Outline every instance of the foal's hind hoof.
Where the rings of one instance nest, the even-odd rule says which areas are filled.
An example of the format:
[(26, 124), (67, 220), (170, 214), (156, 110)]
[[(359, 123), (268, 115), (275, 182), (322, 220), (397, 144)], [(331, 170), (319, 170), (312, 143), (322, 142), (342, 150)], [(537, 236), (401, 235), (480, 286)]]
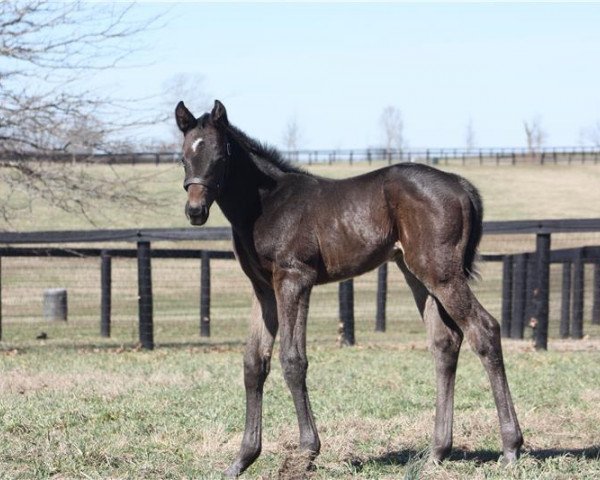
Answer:
[(513, 464), (519, 459), (520, 455), (520, 450), (513, 450), (509, 451), (505, 451), (502, 457), (501, 461), (503, 465), (509, 465)]
[(448, 458), (451, 452), (452, 448), (451, 446), (449, 447), (443, 447), (435, 448), (437, 447), (432, 447), (429, 457), (430, 461), (435, 464), (439, 464), (443, 462), (447, 458)]

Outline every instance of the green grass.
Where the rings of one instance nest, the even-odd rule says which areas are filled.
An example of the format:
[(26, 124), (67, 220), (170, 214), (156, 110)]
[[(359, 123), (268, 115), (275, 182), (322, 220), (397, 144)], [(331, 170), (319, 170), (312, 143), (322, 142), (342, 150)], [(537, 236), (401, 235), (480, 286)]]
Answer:
[[(241, 440), (244, 412), (240, 344), (193, 342), (185, 346), (165, 347), (152, 352), (134, 351), (109, 346), (72, 348), (31, 346), (1, 355), (0, 405), (3, 427), (0, 431), (0, 478), (216, 478), (233, 458)], [(417, 457), (430, 443), (433, 424), (434, 394), (433, 365), (429, 354), (421, 345), (387, 346), (384, 342), (346, 350), (311, 342), (309, 380), (312, 401), (323, 444), (322, 453), (310, 478), (439, 478), (598, 478), (600, 471), (597, 404), (600, 399), (600, 351), (534, 353), (510, 342), (506, 355), (509, 377), (526, 440), (524, 457), (509, 469), (498, 463), (500, 444), (496, 415), (487, 380), (479, 361), (467, 349), (461, 357), (457, 382), (454, 459), (436, 467), (422, 462)], [(276, 360), (265, 390), (263, 455), (247, 472), (246, 478), (275, 478), (283, 462), (292, 454), (297, 435), (295, 413)]]
[[(113, 291), (112, 338), (99, 338), (99, 265), (97, 259), (3, 259), (2, 264), (3, 341), (0, 346), (0, 478), (216, 478), (233, 458), (241, 440), (244, 412), (241, 356), (251, 298), (250, 287), (235, 262), (212, 261), (212, 338), (198, 338), (199, 262), (162, 260), (153, 261), (154, 317), (157, 348), (154, 352), (137, 351), (137, 279), (134, 260), (113, 261)], [(497, 462), (500, 449), (497, 421), (487, 378), (475, 356), (466, 350), (461, 357), (457, 386), (454, 459), (436, 467), (425, 462), (422, 455), (431, 441), (434, 406), (434, 377), (424, 331), (407, 288), (397, 269), (389, 268), (388, 331), (384, 334), (374, 333), (376, 275), (372, 272), (355, 280), (356, 348), (337, 348), (337, 285), (319, 286), (313, 292), (308, 329), (309, 386), (323, 445), (312, 479), (349, 478), (523, 478), (600, 478), (600, 442), (598, 434), (600, 391), (600, 327), (589, 325), (590, 297), (586, 298), (585, 331), (589, 339), (582, 341), (551, 341), (549, 353), (533, 353), (530, 341), (505, 341), (509, 379), (526, 439), (525, 454), (515, 466), (504, 468)], [(473, 181), (483, 193), (487, 220), (595, 217), (600, 213), (600, 166), (521, 166), (447, 167)], [(179, 166), (115, 167), (117, 176), (143, 176), (146, 192), (160, 207), (136, 210), (117, 205), (101, 205), (90, 217), (101, 228), (188, 227), (182, 209), (185, 198)], [(245, 478), (275, 478), (292, 455), (298, 434), (293, 407), (276, 360), (266, 387), (263, 454)], [(62, 213), (36, 201), (4, 229), (25, 230), (93, 228), (85, 218)], [(501, 265), (481, 264), (483, 279), (474, 286), (480, 301), (498, 318), (500, 313)], [(49, 322), (41, 320), (41, 301), (44, 288), (65, 286), (69, 293), (69, 322)], [(483, 253), (533, 250), (534, 236), (487, 236), (482, 243)], [(551, 286), (551, 336), (556, 337), (560, 304), (560, 271), (553, 267)], [(599, 234), (553, 235), (553, 247), (600, 244)], [(335, 177), (364, 173), (368, 165), (311, 166), (314, 173)], [(225, 220), (215, 206), (208, 225), (225, 225)], [(212, 248), (229, 249), (228, 243), (211, 243)], [(34, 339), (43, 330), (49, 340)], [(592, 269), (586, 269), (586, 281), (591, 282)], [(156, 242), (153, 249), (172, 245)]]

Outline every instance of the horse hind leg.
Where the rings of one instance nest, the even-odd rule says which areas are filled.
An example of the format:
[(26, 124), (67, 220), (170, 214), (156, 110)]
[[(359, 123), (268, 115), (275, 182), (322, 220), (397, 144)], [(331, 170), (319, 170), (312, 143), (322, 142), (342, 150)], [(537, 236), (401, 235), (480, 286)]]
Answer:
[(434, 461), (442, 461), (451, 451), (452, 443), (454, 392), (457, 364), (463, 336), (461, 331), (436, 299), (430, 294), (426, 288), (408, 269), (401, 258), (397, 262), (402, 271), (412, 292), (428, 332), (429, 347), (434, 359), (436, 375), (436, 411), (431, 456)]
[(250, 333), (247, 340), (244, 358), (244, 381), (246, 393), (246, 420), (244, 434), (239, 452), (235, 460), (223, 475), (228, 478), (234, 478), (238, 476), (245, 470), (257, 459), (261, 452), (262, 434), (262, 405), (263, 387), (270, 370), (271, 357), (274, 341), (278, 327), (275, 298), (273, 292), (268, 292), (254, 298)]
[(499, 419), (505, 461), (511, 462), (518, 458), (523, 439), (509, 388), (504, 365), (499, 324), (479, 302), (472, 292), (465, 277), (461, 272), (448, 281), (433, 287), (432, 292), (445, 310), (464, 333), (473, 350), (479, 357), (489, 377)]

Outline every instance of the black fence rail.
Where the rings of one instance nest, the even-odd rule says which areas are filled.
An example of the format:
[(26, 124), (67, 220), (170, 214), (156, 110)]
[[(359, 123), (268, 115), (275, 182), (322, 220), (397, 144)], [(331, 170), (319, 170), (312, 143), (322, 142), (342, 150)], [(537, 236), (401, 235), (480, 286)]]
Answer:
[[(210, 336), (211, 260), (231, 260), (235, 256), (229, 251), (202, 249), (164, 249), (150, 248), (154, 241), (204, 241), (229, 240), (232, 236), (229, 228), (149, 229), (12, 233), (0, 231), (0, 244), (7, 245), (0, 249), (0, 340), (2, 332), (2, 258), (19, 257), (51, 257), (96, 258), (100, 260), (100, 336), (111, 336), (112, 290), (112, 260), (120, 258), (137, 259), (137, 275), (139, 342), (145, 348), (152, 349), (154, 345), (152, 265), (153, 259), (200, 259), (199, 331), (202, 336)], [(552, 220), (484, 222), (484, 235), (535, 235), (536, 250), (513, 253), (484, 254), (480, 259), (484, 262), (502, 262), (502, 332), (505, 337), (523, 338), (526, 323), (534, 327), (536, 348), (547, 349), (548, 335), (550, 280), (550, 264), (562, 264), (562, 294), (560, 337), (583, 338), (584, 282), (584, 264), (593, 264), (594, 274), (591, 290), (592, 302), (592, 324), (600, 324), (600, 246), (581, 246), (574, 248), (551, 250), (551, 235), (590, 232), (600, 232), (600, 219), (583, 219), (579, 220)], [(354, 345), (354, 292), (352, 279), (339, 284), (340, 341), (344, 344)], [(388, 267), (385, 263), (377, 271), (375, 331), (385, 331), (388, 282)], [(79, 244), (88, 242), (102, 243), (123, 242), (136, 243), (136, 248), (117, 248), (45, 247), (39, 245), (58, 244)], [(23, 247), (19, 245), (37, 245), (33, 247)]]
[[(370, 163), (383, 161), (389, 164), (401, 162), (416, 162), (434, 165), (443, 164), (481, 165), (556, 164), (598, 164), (600, 160), (600, 147), (579, 147), (568, 146), (564, 147), (544, 147), (533, 150), (521, 147), (457, 148), (415, 148), (395, 149), (391, 148), (333, 149), (302, 149), (281, 151), (289, 161), (305, 164), (335, 164), (339, 163), (350, 164), (362, 162)], [(53, 153), (29, 156), (21, 154), (13, 157), (9, 154), (4, 154), (0, 161), (35, 161), (44, 161), (64, 163), (90, 163), (116, 165), (171, 164), (180, 160), (182, 154), (177, 151), (144, 151), (138, 152), (81, 154)]]

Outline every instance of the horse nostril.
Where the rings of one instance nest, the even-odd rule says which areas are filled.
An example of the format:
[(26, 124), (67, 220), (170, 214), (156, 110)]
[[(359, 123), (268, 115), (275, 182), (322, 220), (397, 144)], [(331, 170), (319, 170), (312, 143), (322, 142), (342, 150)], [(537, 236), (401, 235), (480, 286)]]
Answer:
[(204, 216), (207, 214), (208, 209), (206, 205), (189, 205), (188, 208), (188, 215), (193, 217)]

